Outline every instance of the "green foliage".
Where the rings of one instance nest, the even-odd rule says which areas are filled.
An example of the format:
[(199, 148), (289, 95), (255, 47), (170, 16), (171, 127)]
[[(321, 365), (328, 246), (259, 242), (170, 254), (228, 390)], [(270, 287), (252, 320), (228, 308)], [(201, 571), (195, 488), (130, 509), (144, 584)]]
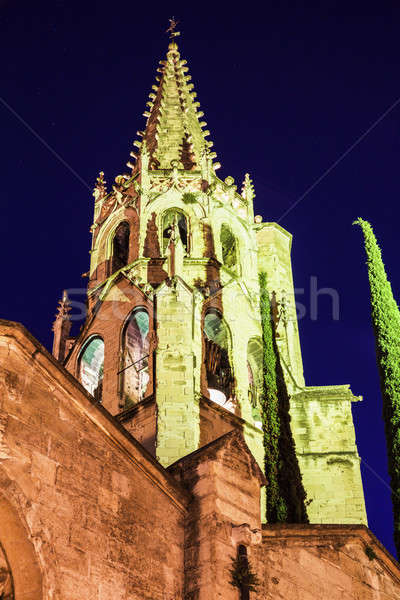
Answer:
[(256, 575), (252, 570), (251, 566), (247, 558), (245, 561), (241, 556), (237, 556), (236, 558), (232, 558), (232, 569), (230, 570), (231, 578), (230, 584), (234, 587), (241, 589), (245, 589), (249, 591), (256, 591), (260, 583)]
[(193, 204), (197, 202), (197, 196), (195, 193), (189, 192), (187, 192), (183, 194), (182, 199), (185, 204)]
[(375, 552), (371, 546), (369, 545), (365, 545), (364, 550), (366, 555), (369, 559), (371, 561), (377, 558), (377, 556)]
[(359, 218), (353, 223), (360, 226), (363, 231), (371, 296), (371, 314), (374, 333), (377, 361), (380, 379), (388, 457), (388, 464), (391, 483), (394, 518), (394, 538), (397, 551), (400, 556), (400, 342), (400, 312), (393, 295), (390, 282), (388, 281), (380, 250), (370, 223)]
[(264, 437), (265, 459), (265, 471), (268, 482), (267, 489), (267, 522), (272, 523), (278, 522), (307, 523), (308, 519), (305, 503), (306, 496), (296, 455), (294, 442), (290, 426), (289, 399), (276, 345), (274, 326), (271, 316), (270, 300), (267, 287), (267, 278), (266, 273), (260, 273), (259, 279), (260, 285), (260, 305), (263, 336), (263, 362), (264, 390), (262, 402), (262, 417)]

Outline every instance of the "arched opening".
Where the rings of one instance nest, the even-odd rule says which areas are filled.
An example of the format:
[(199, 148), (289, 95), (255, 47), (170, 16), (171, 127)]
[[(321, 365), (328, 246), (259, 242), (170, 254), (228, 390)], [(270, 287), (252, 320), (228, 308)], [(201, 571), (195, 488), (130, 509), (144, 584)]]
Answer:
[(262, 429), (261, 405), (260, 401), (261, 401), (263, 390), (263, 346), (261, 338), (254, 337), (248, 341), (247, 352), (248, 387), (248, 395), (250, 403), (252, 407), (252, 415), (256, 426)]
[(34, 547), (29, 538), (25, 524), (21, 521), (17, 511), (1, 493), (0, 496), (0, 522), (2, 526), (0, 530), (0, 600), (42, 600), (42, 577)]
[(229, 268), (233, 268), (237, 263), (237, 245), (236, 240), (231, 230), (227, 224), (223, 224), (221, 228), (220, 234), (220, 238), (222, 253), (222, 259), (225, 266)]
[(165, 254), (170, 239), (174, 229), (178, 232), (183, 245), (186, 252), (188, 252), (188, 224), (186, 216), (183, 212), (178, 209), (174, 208), (166, 211), (163, 216), (162, 223), (162, 242), (163, 254)]
[(150, 347), (149, 332), (149, 316), (147, 310), (140, 306), (133, 311), (125, 327), (123, 338), (123, 365), (122, 369), (123, 381), (123, 396), (125, 408), (140, 401), (144, 398), (150, 377), (149, 370), (149, 351)]
[(6, 556), (4, 550), (0, 544), (0, 600), (14, 600), (14, 583), (13, 578), (9, 564)]
[(112, 274), (128, 264), (129, 256), (129, 244), (130, 230), (129, 225), (126, 221), (122, 221), (117, 227), (114, 234), (112, 246)]
[(84, 346), (79, 359), (79, 377), (81, 382), (84, 387), (97, 401), (102, 402), (102, 389), (104, 366), (104, 342), (100, 337), (96, 336), (91, 338)]
[(205, 352), (205, 359), (207, 385), (211, 400), (234, 412), (235, 407), (234, 402), (234, 379), (229, 358), (229, 342), (230, 338), (228, 329), (224, 321), (218, 311), (214, 309), (209, 309), (205, 315), (204, 324)]

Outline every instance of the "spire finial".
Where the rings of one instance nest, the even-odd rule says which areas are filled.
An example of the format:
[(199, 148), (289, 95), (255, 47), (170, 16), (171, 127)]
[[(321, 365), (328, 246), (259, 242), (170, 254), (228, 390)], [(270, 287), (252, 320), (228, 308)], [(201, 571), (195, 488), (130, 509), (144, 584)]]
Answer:
[(175, 38), (180, 35), (180, 31), (175, 31), (176, 28), (179, 23), (180, 22), (176, 20), (174, 16), (171, 16), (173, 17), (169, 19), (169, 23), (170, 23), (169, 27), (166, 31), (166, 33), (169, 33), (169, 37), (171, 41), (171, 44), (174, 44), (174, 38)]

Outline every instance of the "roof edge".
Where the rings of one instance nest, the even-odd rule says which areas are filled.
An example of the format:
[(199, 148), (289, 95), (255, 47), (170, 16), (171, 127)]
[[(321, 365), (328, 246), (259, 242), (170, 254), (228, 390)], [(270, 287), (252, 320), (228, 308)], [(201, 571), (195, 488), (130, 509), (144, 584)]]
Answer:
[(62, 375), (63, 381), (58, 380), (58, 384), (62, 387), (88, 420), (92, 422), (118, 449), (162, 491), (166, 494), (181, 511), (186, 511), (191, 497), (147, 450), (102, 406), (87, 392), (76, 378), (63, 367), (46, 349), (21, 323), (0, 319), (0, 336), (11, 338), (35, 361), (43, 361), (50, 374), (56, 372)]

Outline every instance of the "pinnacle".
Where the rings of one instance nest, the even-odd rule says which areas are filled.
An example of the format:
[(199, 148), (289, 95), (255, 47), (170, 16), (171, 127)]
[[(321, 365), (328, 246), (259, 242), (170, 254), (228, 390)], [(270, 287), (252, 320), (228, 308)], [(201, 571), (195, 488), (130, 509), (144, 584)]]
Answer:
[(60, 299), (59, 301), (57, 309), (56, 320), (60, 319), (65, 320), (70, 320), (69, 314), (68, 314), (71, 310), (71, 306), (67, 291), (68, 290), (64, 290), (63, 293), (61, 301)]

